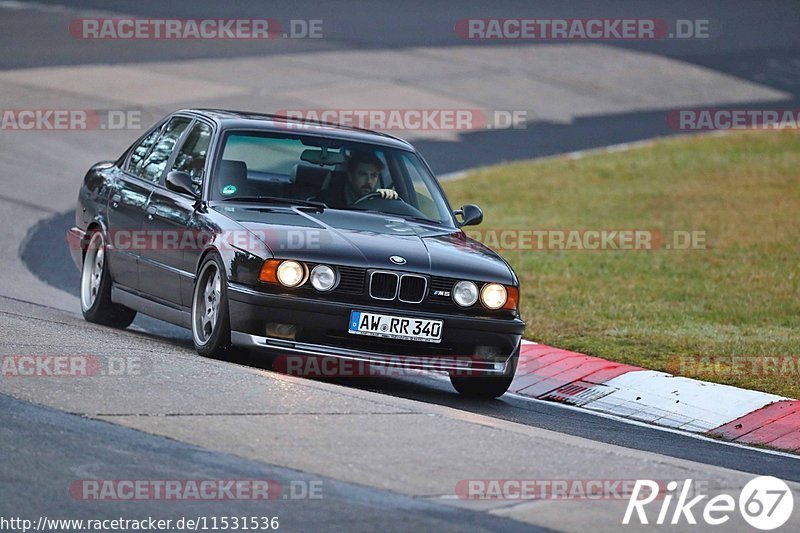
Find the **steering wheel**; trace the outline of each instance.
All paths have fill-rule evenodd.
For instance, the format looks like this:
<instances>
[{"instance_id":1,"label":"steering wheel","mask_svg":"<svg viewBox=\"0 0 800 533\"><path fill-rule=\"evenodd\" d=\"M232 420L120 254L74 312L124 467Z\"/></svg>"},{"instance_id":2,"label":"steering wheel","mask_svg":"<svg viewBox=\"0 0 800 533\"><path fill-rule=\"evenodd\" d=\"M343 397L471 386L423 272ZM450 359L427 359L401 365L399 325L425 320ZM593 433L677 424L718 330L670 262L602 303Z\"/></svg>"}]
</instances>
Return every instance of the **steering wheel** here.
<instances>
[{"instance_id":1,"label":"steering wheel","mask_svg":"<svg viewBox=\"0 0 800 533\"><path fill-rule=\"evenodd\" d=\"M402 215L425 218L425 214L399 197L393 200L383 198L381 193L376 191L368 194L357 200L351 205L355 205L379 198L382 200L376 208L376 210L384 214L391 215Z\"/></svg>"},{"instance_id":2,"label":"steering wheel","mask_svg":"<svg viewBox=\"0 0 800 533\"><path fill-rule=\"evenodd\" d=\"M382 194L379 192L372 192L360 198L353 203L353 205L356 205L362 202L376 198L382 198Z\"/></svg>"}]
</instances>

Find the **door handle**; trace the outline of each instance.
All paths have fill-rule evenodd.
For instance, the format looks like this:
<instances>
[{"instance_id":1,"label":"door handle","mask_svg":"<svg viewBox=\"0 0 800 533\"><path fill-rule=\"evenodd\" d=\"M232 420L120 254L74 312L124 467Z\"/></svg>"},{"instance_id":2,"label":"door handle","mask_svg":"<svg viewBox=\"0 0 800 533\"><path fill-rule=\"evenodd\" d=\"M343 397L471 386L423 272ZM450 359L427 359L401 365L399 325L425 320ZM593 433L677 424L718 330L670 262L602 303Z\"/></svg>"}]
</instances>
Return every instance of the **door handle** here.
<instances>
[{"instance_id":1,"label":"door handle","mask_svg":"<svg viewBox=\"0 0 800 533\"><path fill-rule=\"evenodd\" d=\"M113 208L117 208L119 207L119 203L121 200L121 196L118 194L114 194L116 195L112 196L112 206Z\"/></svg>"},{"instance_id":2,"label":"door handle","mask_svg":"<svg viewBox=\"0 0 800 533\"><path fill-rule=\"evenodd\" d=\"M157 209L155 206L151 206L147 208L147 219L150 221L154 220L153 219L153 215L155 215L157 211Z\"/></svg>"}]
</instances>

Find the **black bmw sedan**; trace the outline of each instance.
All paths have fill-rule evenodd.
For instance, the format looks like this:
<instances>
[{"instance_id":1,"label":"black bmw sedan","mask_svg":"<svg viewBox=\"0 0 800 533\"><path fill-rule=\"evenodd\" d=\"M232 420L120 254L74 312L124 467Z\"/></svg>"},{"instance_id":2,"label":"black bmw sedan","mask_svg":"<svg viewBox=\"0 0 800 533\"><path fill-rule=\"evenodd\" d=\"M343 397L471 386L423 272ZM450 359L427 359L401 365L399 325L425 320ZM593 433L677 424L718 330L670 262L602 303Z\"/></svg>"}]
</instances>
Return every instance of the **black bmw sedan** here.
<instances>
[{"instance_id":1,"label":"black bmw sedan","mask_svg":"<svg viewBox=\"0 0 800 533\"><path fill-rule=\"evenodd\" d=\"M507 390L515 373L524 323L519 316L519 282L511 267L493 251L466 236L461 227L482 222L481 209L470 204L453 211L427 164L409 143L395 137L371 131L267 115L217 110L181 110L161 120L114 161L98 162L86 174L79 193L75 227L67 233L72 255L81 272L81 307L86 321L126 328L139 312L191 329L196 350L204 356L225 357L236 346L344 360L446 371L458 392L477 397L498 397Z\"/></svg>"}]
</instances>

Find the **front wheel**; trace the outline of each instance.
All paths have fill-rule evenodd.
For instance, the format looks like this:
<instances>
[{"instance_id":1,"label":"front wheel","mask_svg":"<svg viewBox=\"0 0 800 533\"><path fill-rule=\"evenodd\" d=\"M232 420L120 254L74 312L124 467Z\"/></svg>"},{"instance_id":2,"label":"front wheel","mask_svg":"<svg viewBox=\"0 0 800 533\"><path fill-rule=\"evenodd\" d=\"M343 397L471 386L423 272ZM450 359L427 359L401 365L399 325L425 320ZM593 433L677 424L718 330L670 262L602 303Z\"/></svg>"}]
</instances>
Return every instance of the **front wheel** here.
<instances>
[{"instance_id":1,"label":"front wheel","mask_svg":"<svg viewBox=\"0 0 800 533\"><path fill-rule=\"evenodd\" d=\"M501 375L489 375L461 376L450 374L451 385L462 395L479 399L491 399L500 397L508 390L514 378L519 358L519 347L509 360L505 372Z\"/></svg>"},{"instance_id":2,"label":"front wheel","mask_svg":"<svg viewBox=\"0 0 800 533\"><path fill-rule=\"evenodd\" d=\"M135 311L111 301L111 288L112 282L106 259L106 244L102 232L98 230L91 234L84 258L81 271L81 310L86 321L117 328L125 328L132 323L136 315Z\"/></svg>"},{"instance_id":3,"label":"front wheel","mask_svg":"<svg viewBox=\"0 0 800 533\"><path fill-rule=\"evenodd\" d=\"M217 358L224 358L229 352L231 348L231 334L227 295L227 283L222 262L216 254L212 254L203 262L196 279L192 303L192 313L191 317L193 340L196 351L202 356Z\"/></svg>"}]
</instances>

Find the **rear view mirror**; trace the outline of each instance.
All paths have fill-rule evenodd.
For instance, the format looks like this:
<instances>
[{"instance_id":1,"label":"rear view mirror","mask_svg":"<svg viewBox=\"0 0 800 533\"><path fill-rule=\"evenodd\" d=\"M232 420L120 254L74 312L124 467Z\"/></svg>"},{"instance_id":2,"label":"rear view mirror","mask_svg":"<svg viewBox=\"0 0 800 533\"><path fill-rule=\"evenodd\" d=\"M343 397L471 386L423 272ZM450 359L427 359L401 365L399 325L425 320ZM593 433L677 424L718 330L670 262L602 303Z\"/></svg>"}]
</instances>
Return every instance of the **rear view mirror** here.
<instances>
[{"instance_id":1,"label":"rear view mirror","mask_svg":"<svg viewBox=\"0 0 800 533\"><path fill-rule=\"evenodd\" d=\"M166 178L166 185L169 190L190 196L191 197L197 199L198 197L193 186L192 178L188 173L180 171L170 171Z\"/></svg>"},{"instance_id":2,"label":"rear view mirror","mask_svg":"<svg viewBox=\"0 0 800 533\"><path fill-rule=\"evenodd\" d=\"M481 209L477 205L471 204L467 204L460 209L455 211L455 215L460 215L462 219L460 226L479 225L483 220L483 214Z\"/></svg>"},{"instance_id":3,"label":"rear view mirror","mask_svg":"<svg viewBox=\"0 0 800 533\"><path fill-rule=\"evenodd\" d=\"M324 165L329 166L341 164L345 162L344 154L340 151L332 151L324 146L320 149L307 149L303 151L300 157L302 161L308 162L317 165Z\"/></svg>"}]
</instances>

